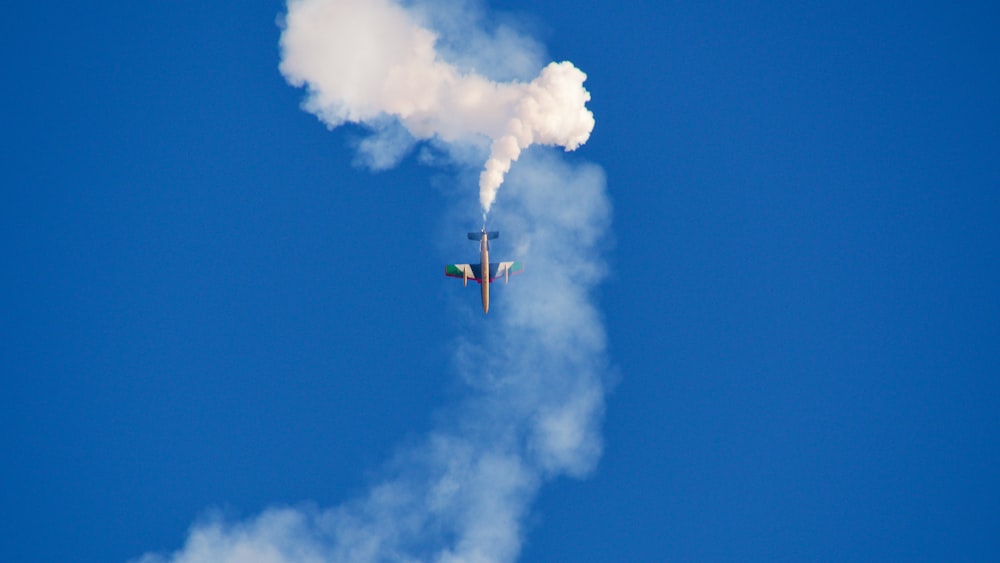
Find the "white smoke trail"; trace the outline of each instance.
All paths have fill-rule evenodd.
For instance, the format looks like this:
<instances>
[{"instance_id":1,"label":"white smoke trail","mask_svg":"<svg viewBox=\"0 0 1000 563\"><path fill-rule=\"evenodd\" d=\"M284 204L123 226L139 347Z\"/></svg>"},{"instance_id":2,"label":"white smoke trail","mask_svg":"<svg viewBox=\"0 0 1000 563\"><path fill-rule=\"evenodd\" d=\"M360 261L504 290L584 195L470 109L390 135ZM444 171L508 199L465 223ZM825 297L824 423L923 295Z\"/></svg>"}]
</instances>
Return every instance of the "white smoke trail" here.
<instances>
[{"instance_id":1,"label":"white smoke trail","mask_svg":"<svg viewBox=\"0 0 1000 563\"><path fill-rule=\"evenodd\" d=\"M437 35L419 24L415 16L390 0L289 0L284 32L281 37L282 59L280 70L291 84L308 88L308 98L303 106L333 128L345 122L365 123L376 127L387 115L395 118L417 139L439 138L447 142L472 142L476 136L492 140L489 157L480 176L480 204L488 213L505 176L522 151L533 144L556 145L572 151L587 141L595 123L592 113L584 106L591 96L583 87L586 75L569 62L549 63L531 82L495 82L472 70L466 71L443 59L436 49Z\"/></svg>"},{"instance_id":2,"label":"white smoke trail","mask_svg":"<svg viewBox=\"0 0 1000 563\"><path fill-rule=\"evenodd\" d=\"M291 507L271 509L246 522L229 523L216 519L194 526L183 548L170 555L147 554L140 563L433 561L438 562L508 562L518 557L524 538L523 520L542 482L564 474L582 478L592 470L601 452L600 427L608 374L603 325L591 292L605 274L600 255L611 217L601 169L593 165L572 166L545 152L528 151L508 181L509 200L496 219L506 225L520 256L531 269L504 287L504 306L490 313L490 339L480 338L475 330L458 342L454 365L470 392L465 400L438 417L443 421L421 444L399 453L386 470L386 477L362 498L335 508Z\"/></svg>"},{"instance_id":3,"label":"white smoke trail","mask_svg":"<svg viewBox=\"0 0 1000 563\"><path fill-rule=\"evenodd\" d=\"M491 311L489 339L470 329L456 343L453 369L463 378L467 392L464 400L444 410L434 430L417 445L400 451L385 469L384 477L363 496L337 507L278 507L239 523L216 518L194 525L183 547L171 555L146 554L139 563L432 561L441 563L512 562L521 551L525 535L524 522L532 501L544 481L563 475L583 477L593 469L602 451L600 431L609 372L602 318L595 304L593 290L606 273L601 255L611 221L603 171L593 164L570 164L549 149L526 150L506 182L504 205L494 210L494 224L504 225L504 244L528 269L504 288L503 305ZM350 120L364 108L364 97L359 95L351 105L316 105L321 93L311 87L306 107L324 115L329 124ZM350 21L380 26L388 24L372 21L383 16L391 23L407 22L405 11L384 2L371 2L379 7ZM289 2L290 11L309 5L355 6L369 2L324 2L306 0ZM362 84L369 69L358 67L354 74ZM469 154L458 150L448 153L453 158Z\"/></svg>"}]
</instances>

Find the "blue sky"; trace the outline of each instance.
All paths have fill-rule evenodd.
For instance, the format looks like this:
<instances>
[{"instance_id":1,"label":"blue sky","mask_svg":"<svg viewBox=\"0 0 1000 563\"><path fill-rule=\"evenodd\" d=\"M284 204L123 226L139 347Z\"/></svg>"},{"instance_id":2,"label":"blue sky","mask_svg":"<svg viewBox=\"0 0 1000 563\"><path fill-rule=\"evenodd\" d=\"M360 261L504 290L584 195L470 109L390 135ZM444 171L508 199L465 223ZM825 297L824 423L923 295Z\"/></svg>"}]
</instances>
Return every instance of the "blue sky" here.
<instances>
[{"instance_id":1,"label":"blue sky","mask_svg":"<svg viewBox=\"0 0 1000 563\"><path fill-rule=\"evenodd\" d=\"M583 479L560 474L544 481L523 519L521 561L806 560L984 560L997 553L1000 385L998 282L1000 155L998 10L987 3L881 3L600 3L494 1L489 22L513 22L544 45L550 60L570 60L587 74L596 126L588 144L560 159L573 170L600 165L612 209L611 225L592 256L607 264L608 276L589 293L607 337L604 416L598 423L604 453ZM4 456L0 500L8 521L0 549L10 561L119 561L182 548L190 528L214 511L241 523L274 506L334 507L366 494L398 451L418 444L471 393L455 361L456 348L494 332L525 291L553 274L537 263L495 295L490 317L479 317L477 292L441 275L444 263L475 259L464 231L478 229L474 169L423 163L419 146L396 167L376 174L357 165L354 148L366 131L350 126L331 131L300 107L304 91L290 87L278 71L281 2L108 2L95 5L19 3L10 7L2 45L8 54L2 97L3 162L0 423ZM521 216L501 191L493 224L502 233L494 252L513 253ZM527 156L528 164L561 152L542 150Z\"/></svg>"}]
</instances>

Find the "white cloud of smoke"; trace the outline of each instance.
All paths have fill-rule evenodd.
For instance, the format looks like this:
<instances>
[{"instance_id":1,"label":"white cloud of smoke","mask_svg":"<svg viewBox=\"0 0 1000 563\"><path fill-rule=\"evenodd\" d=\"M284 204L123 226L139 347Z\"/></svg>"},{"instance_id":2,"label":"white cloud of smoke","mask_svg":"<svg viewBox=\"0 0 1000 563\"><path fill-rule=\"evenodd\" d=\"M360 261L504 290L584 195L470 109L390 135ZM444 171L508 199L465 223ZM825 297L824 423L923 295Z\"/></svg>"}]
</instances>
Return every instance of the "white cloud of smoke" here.
<instances>
[{"instance_id":1,"label":"white cloud of smoke","mask_svg":"<svg viewBox=\"0 0 1000 563\"><path fill-rule=\"evenodd\" d=\"M184 547L171 554L146 554L140 563L431 561L441 563L512 562L521 551L525 535L525 517L542 483L563 474L582 478L592 471L602 451L600 431L609 371L602 320L592 292L606 273L601 254L607 239L611 213L602 169L592 164L571 164L549 149L526 150L506 182L504 204L494 211L493 224L503 225L504 247L526 264L526 272L503 287L503 305L490 312L490 338L469 330L456 342L453 366L467 388L465 399L445 409L433 431L416 445L403 450L386 466L384 477L363 496L330 509L311 506L273 508L241 523L215 518L193 525ZM383 1L291 0L288 29L302 16L318 35L334 20L347 17L352 24L342 31L365 47L377 48L381 38L390 37L412 50L432 45L403 9ZM339 60L341 75L357 81L329 85L339 93L310 85L306 106L332 125L353 120L374 124L387 117L385 95L368 66ZM415 138L422 138L420 124L434 122L434 135L461 148L465 133L449 122L449 115L393 114ZM309 64L322 68L324 57L336 57L332 45L320 40ZM445 156L474 167L472 152L458 148ZM380 149L358 149L375 166L392 164L392 148L384 161L371 156ZM392 120L380 122L384 133L371 142L392 144ZM382 56L396 59L421 56L392 46ZM363 26L394 27L394 34L362 34ZM486 79L465 77L501 99L500 87L486 85ZM281 67L287 76L301 76L290 69L287 55ZM465 302L471 322L479 304ZM286 55L290 54L287 28L283 41ZM502 119L475 115L485 123ZM351 6L363 11L356 17L348 12ZM304 17L306 9L323 12ZM466 302L469 292L455 293ZM544 72L537 88L545 89ZM510 45L510 38L491 45Z\"/></svg>"},{"instance_id":2,"label":"white cloud of smoke","mask_svg":"<svg viewBox=\"0 0 1000 563\"><path fill-rule=\"evenodd\" d=\"M572 151L587 141L594 125L593 114L584 106L591 96L583 87L586 75L569 62L549 63L532 81L496 81L475 70L477 62L496 65L498 75L520 74L536 57L531 54L534 45L503 26L493 34L473 33L464 38L457 28L476 16L473 11L457 9L452 16L442 17L446 11L428 4L418 4L412 12L389 0L290 0L281 40L282 56L280 70L291 84L308 88L304 107L333 128L347 122L368 124L379 130L386 117L394 118L416 139L438 138L446 142L475 142L484 138L491 140L490 153L480 177L480 204L488 213L507 172L523 150L534 144L555 145ZM371 148L371 163L380 168L400 157L399 142L383 135ZM438 23L456 39L449 41L420 24L420 20ZM457 63L443 58L472 49L493 55L455 56ZM463 6L453 1L447 7Z\"/></svg>"}]
</instances>

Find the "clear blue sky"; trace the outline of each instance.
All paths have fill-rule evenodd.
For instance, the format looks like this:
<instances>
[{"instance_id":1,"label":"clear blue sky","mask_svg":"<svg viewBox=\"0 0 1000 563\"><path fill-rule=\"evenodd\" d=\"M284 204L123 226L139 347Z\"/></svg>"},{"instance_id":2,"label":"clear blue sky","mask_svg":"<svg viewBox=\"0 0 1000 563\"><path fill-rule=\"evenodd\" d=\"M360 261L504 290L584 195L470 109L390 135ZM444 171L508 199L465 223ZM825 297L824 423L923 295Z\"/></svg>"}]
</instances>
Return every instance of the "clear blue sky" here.
<instances>
[{"instance_id":1,"label":"clear blue sky","mask_svg":"<svg viewBox=\"0 0 1000 563\"><path fill-rule=\"evenodd\" d=\"M1000 11L990 3L787 2L582 3L491 1L491 9L525 19L555 60L570 60L587 73L597 125L589 142L571 157L603 166L614 211L609 277L597 293L619 382L607 399L601 463L587 479L558 478L542 488L529 518L522 561L807 560L987 560L1000 552L1000 297ZM6 516L0 547L6 561L119 561L180 547L191 524L214 507L239 521L271 506L309 502L329 507L361 494L384 459L431 428L434 413L463 392L449 364L460 286L441 272L464 236L444 229L442 179L455 171L422 165L412 155L397 168L376 174L352 165L359 129L329 130L299 107L303 91L289 87L277 70L280 2L16 2L6 8L2 99L0 337L0 506Z\"/></svg>"}]
</instances>

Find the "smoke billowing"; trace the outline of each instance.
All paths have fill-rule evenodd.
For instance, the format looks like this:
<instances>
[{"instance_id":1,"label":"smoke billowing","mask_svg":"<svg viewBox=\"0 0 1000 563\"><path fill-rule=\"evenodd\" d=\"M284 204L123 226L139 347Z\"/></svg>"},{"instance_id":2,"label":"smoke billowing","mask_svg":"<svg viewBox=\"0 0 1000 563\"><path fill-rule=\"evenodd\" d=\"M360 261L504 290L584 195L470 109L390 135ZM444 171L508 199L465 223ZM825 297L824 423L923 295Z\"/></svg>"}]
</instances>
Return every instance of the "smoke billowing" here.
<instances>
[{"instance_id":1,"label":"smoke billowing","mask_svg":"<svg viewBox=\"0 0 1000 563\"><path fill-rule=\"evenodd\" d=\"M290 0L281 39L282 59L280 70L291 84L306 87L308 93L304 107L333 128L346 122L365 123L380 131L386 118L394 118L416 139L437 138L446 142L478 142L484 138L491 141L490 152L480 176L480 203L488 213L507 172L523 150L534 144L555 145L572 151L587 141L595 123L592 113L584 106L591 96L583 87L586 75L569 62L549 63L531 82L490 80L473 69L461 69L457 64L444 60L437 50L438 35L418 23L418 18L432 19L429 9L408 11L389 0ZM377 167L386 165L384 160L374 159Z\"/></svg>"},{"instance_id":2,"label":"smoke billowing","mask_svg":"<svg viewBox=\"0 0 1000 563\"><path fill-rule=\"evenodd\" d=\"M493 212L492 225L503 227L504 246L527 268L504 288L504 304L489 314L489 339L480 330L461 331L455 342L451 368L464 384L464 399L442 409L434 430L416 444L397 452L367 493L336 507L278 506L240 523L212 517L193 526L183 547L169 555L147 554L140 563L263 562L508 562L516 559L524 545L526 516L542 484L563 475L583 477L593 470L602 451L600 431L609 371L605 348L605 332L593 292L606 273L601 253L607 239L611 216L603 171L594 164L569 163L554 150L525 148L533 143L556 144L571 148L586 140L594 121L583 105L588 96L581 86L584 75L569 63L548 65L534 81L496 83L438 59L434 35L415 21L431 21L464 37L441 36L455 61L499 60L536 61L537 44L506 32L464 29L428 3L405 9L384 0L291 0L282 45L284 56L280 67L291 83L307 87L305 107L331 126L354 121L370 124L375 134L361 150L387 166L398 160L400 137L400 123L415 139L433 138L456 147L445 155L459 165L478 169L482 152L461 150L482 134L493 140L484 176L488 190L482 201L487 209L512 160L521 157L507 176L503 201ZM468 292L455 291L455 309L479 310Z\"/></svg>"}]
</instances>

